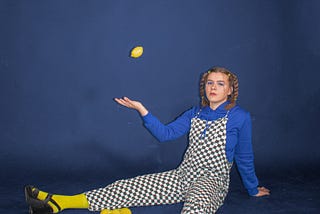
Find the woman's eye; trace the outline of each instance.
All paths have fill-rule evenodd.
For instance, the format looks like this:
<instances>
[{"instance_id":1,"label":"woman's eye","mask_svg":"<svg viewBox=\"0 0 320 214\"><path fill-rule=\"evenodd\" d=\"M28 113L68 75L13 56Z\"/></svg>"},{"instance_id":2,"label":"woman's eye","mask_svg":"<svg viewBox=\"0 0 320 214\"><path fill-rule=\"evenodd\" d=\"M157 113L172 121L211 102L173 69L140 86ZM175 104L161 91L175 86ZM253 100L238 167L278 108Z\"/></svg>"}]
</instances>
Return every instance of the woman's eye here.
<instances>
[{"instance_id":1,"label":"woman's eye","mask_svg":"<svg viewBox=\"0 0 320 214\"><path fill-rule=\"evenodd\" d=\"M208 81L207 84L208 85L213 85L213 82L212 81Z\"/></svg>"},{"instance_id":2,"label":"woman's eye","mask_svg":"<svg viewBox=\"0 0 320 214\"><path fill-rule=\"evenodd\" d=\"M224 83L220 82L217 84L220 86L224 86Z\"/></svg>"}]
</instances>

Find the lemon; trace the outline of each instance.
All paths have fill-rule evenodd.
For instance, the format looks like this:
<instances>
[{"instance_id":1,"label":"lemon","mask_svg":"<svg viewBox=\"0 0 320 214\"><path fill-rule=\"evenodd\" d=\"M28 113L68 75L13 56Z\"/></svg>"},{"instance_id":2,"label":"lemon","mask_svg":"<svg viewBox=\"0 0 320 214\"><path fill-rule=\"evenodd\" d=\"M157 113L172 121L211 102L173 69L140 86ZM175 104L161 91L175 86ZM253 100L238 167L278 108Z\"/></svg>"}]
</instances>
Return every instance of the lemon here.
<instances>
[{"instance_id":1,"label":"lemon","mask_svg":"<svg viewBox=\"0 0 320 214\"><path fill-rule=\"evenodd\" d=\"M131 210L128 208L122 208L121 210L120 208L120 213L123 214L131 214Z\"/></svg>"},{"instance_id":2,"label":"lemon","mask_svg":"<svg viewBox=\"0 0 320 214\"><path fill-rule=\"evenodd\" d=\"M100 212L100 214L131 214L131 210L128 208L120 208L122 209L117 209L111 210L105 209Z\"/></svg>"},{"instance_id":3,"label":"lemon","mask_svg":"<svg viewBox=\"0 0 320 214\"><path fill-rule=\"evenodd\" d=\"M131 57L134 58L139 58L143 53L143 47L141 46L138 46L134 47L131 51Z\"/></svg>"},{"instance_id":4,"label":"lemon","mask_svg":"<svg viewBox=\"0 0 320 214\"><path fill-rule=\"evenodd\" d=\"M100 214L110 214L111 213L110 210L105 209L101 211Z\"/></svg>"}]
</instances>

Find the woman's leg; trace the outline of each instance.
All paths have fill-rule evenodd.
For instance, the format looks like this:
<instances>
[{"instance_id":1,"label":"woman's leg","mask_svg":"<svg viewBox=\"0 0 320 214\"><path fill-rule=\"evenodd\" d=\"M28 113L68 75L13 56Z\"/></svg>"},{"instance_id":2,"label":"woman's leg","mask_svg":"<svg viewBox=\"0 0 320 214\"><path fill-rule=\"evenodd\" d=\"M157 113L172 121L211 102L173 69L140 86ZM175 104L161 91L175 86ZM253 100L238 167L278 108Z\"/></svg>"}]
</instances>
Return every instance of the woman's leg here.
<instances>
[{"instance_id":1,"label":"woman's leg","mask_svg":"<svg viewBox=\"0 0 320 214\"><path fill-rule=\"evenodd\" d=\"M185 197L185 201L181 214L211 214L215 213L222 204L227 194L229 185L229 178L225 178L210 176L200 176L198 180L193 183L190 188L187 192Z\"/></svg>"},{"instance_id":2,"label":"woman's leg","mask_svg":"<svg viewBox=\"0 0 320 214\"><path fill-rule=\"evenodd\" d=\"M104 209L115 209L123 207L143 206L165 204L169 204L181 202L183 199L183 193L180 178L176 170L172 170L166 172L144 175L129 179L121 180L115 182L103 188L98 189L86 192L86 196L89 203L89 210L94 211L98 211Z\"/></svg>"}]
</instances>

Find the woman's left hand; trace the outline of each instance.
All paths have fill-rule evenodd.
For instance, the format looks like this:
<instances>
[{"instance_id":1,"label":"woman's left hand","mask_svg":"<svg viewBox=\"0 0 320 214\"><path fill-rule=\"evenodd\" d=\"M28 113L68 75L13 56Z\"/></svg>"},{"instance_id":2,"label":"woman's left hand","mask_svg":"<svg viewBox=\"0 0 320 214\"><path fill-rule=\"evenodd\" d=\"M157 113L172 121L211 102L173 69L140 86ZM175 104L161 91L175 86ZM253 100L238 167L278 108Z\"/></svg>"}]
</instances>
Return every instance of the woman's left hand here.
<instances>
[{"instance_id":1,"label":"woman's left hand","mask_svg":"<svg viewBox=\"0 0 320 214\"><path fill-rule=\"evenodd\" d=\"M258 191L260 191L254 196L259 197L269 195L270 195L270 190L264 187L258 187Z\"/></svg>"}]
</instances>

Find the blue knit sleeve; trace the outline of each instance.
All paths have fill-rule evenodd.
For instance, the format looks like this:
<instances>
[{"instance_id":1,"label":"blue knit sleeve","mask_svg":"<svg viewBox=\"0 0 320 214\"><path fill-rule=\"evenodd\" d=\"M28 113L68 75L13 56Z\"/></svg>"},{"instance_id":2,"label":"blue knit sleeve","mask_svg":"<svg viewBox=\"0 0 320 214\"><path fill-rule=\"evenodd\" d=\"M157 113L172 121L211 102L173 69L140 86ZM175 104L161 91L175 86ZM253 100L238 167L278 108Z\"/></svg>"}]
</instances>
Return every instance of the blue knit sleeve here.
<instances>
[{"instance_id":1,"label":"blue knit sleeve","mask_svg":"<svg viewBox=\"0 0 320 214\"><path fill-rule=\"evenodd\" d=\"M250 196L256 195L258 192L257 188L258 184L258 180L255 173L254 162L253 150L252 145L252 129L251 118L249 113L245 113L244 117L244 121L242 127L240 127L237 146L235 148L235 153L234 157L237 165L237 167L242 178L243 183L246 188Z\"/></svg>"},{"instance_id":2,"label":"blue knit sleeve","mask_svg":"<svg viewBox=\"0 0 320 214\"><path fill-rule=\"evenodd\" d=\"M196 108L193 108L185 112L180 116L178 117L172 122L166 125L161 122L154 116L149 112L146 116L142 117L145 126L158 141L162 142L176 139L184 135L190 130L192 116L193 118L195 114Z\"/></svg>"}]
</instances>

